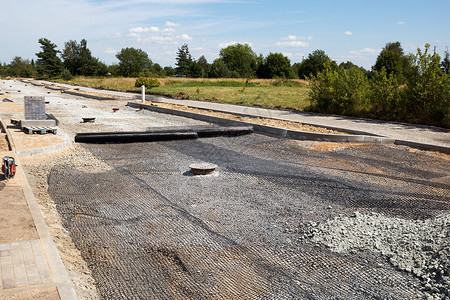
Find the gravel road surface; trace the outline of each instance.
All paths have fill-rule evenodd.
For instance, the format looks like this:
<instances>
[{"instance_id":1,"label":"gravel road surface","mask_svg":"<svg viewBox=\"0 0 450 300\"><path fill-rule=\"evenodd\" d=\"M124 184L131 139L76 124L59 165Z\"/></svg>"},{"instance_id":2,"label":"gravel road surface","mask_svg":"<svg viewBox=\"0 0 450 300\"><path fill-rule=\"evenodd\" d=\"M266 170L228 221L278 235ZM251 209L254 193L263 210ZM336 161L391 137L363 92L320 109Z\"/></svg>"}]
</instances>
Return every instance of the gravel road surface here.
<instances>
[{"instance_id":1,"label":"gravel road surface","mask_svg":"<svg viewBox=\"0 0 450 300\"><path fill-rule=\"evenodd\" d=\"M64 226L91 272L100 296L105 299L145 298L150 299L449 299L450 179L450 159L447 155L425 152L392 145L335 145L287 140L254 134L240 137L220 137L194 140L123 144L79 144L70 149L70 155L55 156L48 174L48 191ZM145 130L150 128L187 127L208 124L184 118L127 108L124 101L98 101L58 94L49 94L47 110L61 121L60 129L72 138L76 132ZM215 163L218 167L215 174L195 176L189 172L189 165L196 162ZM81 117L96 117L95 123L81 123ZM29 93L46 91L38 88Z\"/></svg>"}]
</instances>

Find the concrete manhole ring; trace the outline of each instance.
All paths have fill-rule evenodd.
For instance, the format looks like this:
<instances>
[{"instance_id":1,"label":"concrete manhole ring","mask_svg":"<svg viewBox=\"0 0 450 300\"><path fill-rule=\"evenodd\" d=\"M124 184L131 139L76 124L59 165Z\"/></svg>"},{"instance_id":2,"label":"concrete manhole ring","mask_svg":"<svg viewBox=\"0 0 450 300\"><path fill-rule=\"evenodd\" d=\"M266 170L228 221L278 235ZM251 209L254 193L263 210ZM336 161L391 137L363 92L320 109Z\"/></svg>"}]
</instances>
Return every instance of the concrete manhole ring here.
<instances>
[{"instance_id":1,"label":"concrete manhole ring","mask_svg":"<svg viewBox=\"0 0 450 300\"><path fill-rule=\"evenodd\" d=\"M202 163L194 163L189 165L192 174L199 175L205 175L214 173L216 168L217 168L217 165L212 163L200 162Z\"/></svg>"}]
</instances>

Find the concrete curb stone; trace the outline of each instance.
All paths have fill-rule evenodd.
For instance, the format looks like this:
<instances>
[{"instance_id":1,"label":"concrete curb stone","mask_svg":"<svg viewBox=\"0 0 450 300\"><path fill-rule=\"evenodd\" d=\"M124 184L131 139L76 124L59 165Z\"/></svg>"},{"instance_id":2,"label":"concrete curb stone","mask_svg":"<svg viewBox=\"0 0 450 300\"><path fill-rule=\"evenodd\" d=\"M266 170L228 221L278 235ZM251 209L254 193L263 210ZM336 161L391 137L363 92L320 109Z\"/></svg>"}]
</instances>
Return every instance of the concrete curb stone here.
<instances>
[{"instance_id":1,"label":"concrete curb stone","mask_svg":"<svg viewBox=\"0 0 450 300\"><path fill-rule=\"evenodd\" d=\"M338 142L370 143L391 144L396 140L390 138L365 135L350 135L328 134L305 132L286 129L271 126L256 124L248 122L238 121L190 112L166 108L140 103L132 102L128 102L128 106L136 108L143 108L157 112L181 116L187 117L216 124L229 126L232 125L240 125L253 126L255 132L279 138L289 138L299 140L308 140L319 141Z\"/></svg>"}]
</instances>

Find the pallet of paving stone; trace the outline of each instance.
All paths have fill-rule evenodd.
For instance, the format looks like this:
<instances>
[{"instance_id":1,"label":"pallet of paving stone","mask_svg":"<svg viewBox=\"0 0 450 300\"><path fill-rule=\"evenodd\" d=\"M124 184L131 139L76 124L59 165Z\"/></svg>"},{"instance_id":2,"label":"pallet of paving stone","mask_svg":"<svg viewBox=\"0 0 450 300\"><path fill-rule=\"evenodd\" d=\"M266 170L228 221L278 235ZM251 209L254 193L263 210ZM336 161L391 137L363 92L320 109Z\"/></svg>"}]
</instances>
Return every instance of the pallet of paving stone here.
<instances>
[{"instance_id":1,"label":"pallet of paving stone","mask_svg":"<svg viewBox=\"0 0 450 300\"><path fill-rule=\"evenodd\" d=\"M52 127L23 127L22 129L25 133L30 134L44 134L51 133L55 134L57 133L57 129Z\"/></svg>"}]
</instances>

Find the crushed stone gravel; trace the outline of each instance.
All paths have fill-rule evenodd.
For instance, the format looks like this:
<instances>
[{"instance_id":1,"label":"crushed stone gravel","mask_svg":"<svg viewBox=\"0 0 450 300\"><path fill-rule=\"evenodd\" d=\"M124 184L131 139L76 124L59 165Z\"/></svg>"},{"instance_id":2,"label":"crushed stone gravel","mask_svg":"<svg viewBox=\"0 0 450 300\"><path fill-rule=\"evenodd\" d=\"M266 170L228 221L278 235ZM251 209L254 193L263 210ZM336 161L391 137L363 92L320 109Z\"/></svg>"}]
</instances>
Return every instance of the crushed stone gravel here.
<instances>
[{"instance_id":1,"label":"crushed stone gravel","mask_svg":"<svg viewBox=\"0 0 450 300\"><path fill-rule=\"evenodd\" d=\"M378 253L388 258L391 264L400 269L414 274L422 281L424 288L430 299L450 299L450 213L437 218L422 220L407 220L399 218L387 217L377 213L362 214L356 211L353 217L339 217L320 224L310 223L312 241L326 246L331 250L339 253L346 252L355 253L359 251L370 251Z\"/></svg>"}]
</instances>

